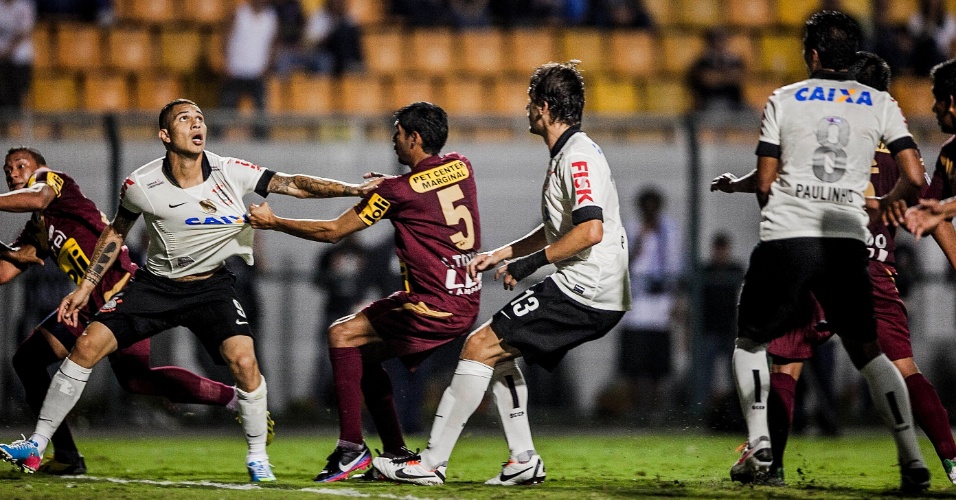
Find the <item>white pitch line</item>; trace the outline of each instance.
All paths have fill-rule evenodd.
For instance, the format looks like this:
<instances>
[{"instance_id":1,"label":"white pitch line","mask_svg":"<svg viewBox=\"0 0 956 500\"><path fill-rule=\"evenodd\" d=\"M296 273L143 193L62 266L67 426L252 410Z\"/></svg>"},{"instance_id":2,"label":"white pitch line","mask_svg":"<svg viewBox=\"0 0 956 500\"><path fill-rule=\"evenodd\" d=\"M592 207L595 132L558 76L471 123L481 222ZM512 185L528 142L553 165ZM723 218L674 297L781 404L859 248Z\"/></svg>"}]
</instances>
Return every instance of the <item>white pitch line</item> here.
<instances>
[{"instance_id":1,"label":"white pitch line","mask_svg":"<svg viewBox=\"0 0 956 500\"><path fill-rule=\"evenodd\" d=\"M83 475L72 478L78 480L102 481L120 484L141 484L161 486L197 486L215 488L227 490L240 490L244 491L255 490L262 490L261 486L254 484L244 484L222 483L210 481L174 481L139 479L128 479ZM378 494L365 493L351 488L324 488L308 487L295 489L286 489L281 491L294 491L346 497L371 498L382 498L398 500L420 500L420 498L412 495Z\"/></svg>"}]
</instances>

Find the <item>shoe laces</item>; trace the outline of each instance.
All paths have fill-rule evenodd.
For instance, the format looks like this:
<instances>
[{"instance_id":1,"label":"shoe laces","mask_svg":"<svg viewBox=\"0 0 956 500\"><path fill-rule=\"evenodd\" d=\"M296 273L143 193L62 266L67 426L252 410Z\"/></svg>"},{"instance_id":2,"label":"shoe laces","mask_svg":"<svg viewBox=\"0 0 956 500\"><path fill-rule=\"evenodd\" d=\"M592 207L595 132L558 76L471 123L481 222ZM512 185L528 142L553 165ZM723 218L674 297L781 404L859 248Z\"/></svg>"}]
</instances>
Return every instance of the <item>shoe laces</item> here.
<instances>
[{"instance_id":1,"label":"shoe laces","mask_svg":"<svg viewBox=\"0 0 956 500\"><path fill-rule=\"evenodd\" d=\"M376 448L374 451L379 456L390 460L394 460L399 458L412 456L419 455L420 451L420 448L415 448L417 449L413 452L407 446L402 446L399 453L383 452Z\"/></svg>"},{"instance_id":2,"label":"shoe laces","mask_svg":"<svg viewBox=\"0 0 956 500\"><path fill-rule=\"evenodd\" d=\"M403 464L401 463L412 465L420 463L421 459L421 454L417 453L405 456L392 459L392 462L396 464Z\"/></svg>"},{"instance_id":3,"label":"shoe laces","mask_svg":"<svg viewBox=\"0 0 956 500\"><path fill-rule=\"evenodd\" d=\"M20 448L28 446L36 447L36 444L26 438L25 435L21 434L21 439L13 441L9 446L12 448Z\"/></svg>"},{"instance_id":4,"label":"shoe laces","mask_svg":"<svg viewBox=\"0 0 956 500\"><path fill-rule=\"evenodd\" d=\"M271 472L270 469L270 464L266 461L254 461L247 464L253 471L257 476L263 475L261 476L267 475Z\"/></svg>"}]
</instances>

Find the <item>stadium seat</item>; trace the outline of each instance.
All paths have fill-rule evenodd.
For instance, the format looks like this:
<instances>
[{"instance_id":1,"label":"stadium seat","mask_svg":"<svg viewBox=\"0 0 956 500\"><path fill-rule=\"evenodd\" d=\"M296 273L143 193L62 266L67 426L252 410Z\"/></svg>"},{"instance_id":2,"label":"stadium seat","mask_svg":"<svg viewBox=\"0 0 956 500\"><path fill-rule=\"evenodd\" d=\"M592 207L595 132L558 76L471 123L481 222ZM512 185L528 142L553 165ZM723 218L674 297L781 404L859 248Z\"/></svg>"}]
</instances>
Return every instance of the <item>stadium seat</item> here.
<instances>
[{"instance_id":1,"label":"stadium seat","mask_svg":"<svg viewBox=\"0 0 956 500\"><path fill-rule=\"evenodd\" d=\"M390 104L387 104L386 110L390 111L414 102L421 101L435 102L437 97L439 97L432 79L413 75L398 76L393 82L392 87L392 92Z\"/></svg>"},{"instance_id":2,"label":"stadium seat","mask_svg":"<svg viewBox=\"0 0 956 500\"><path fill-rule=\"evenodd\" d=\"M338 79L335 95L337 99L336 109L342 112L363 115L375 115L384 114L389 111L389 102L385 86L381 79L367 75L347 74Z\"/></svg>"},{"instance_id":3,"label":"stadium seat","mask_svg":"<svg viewBox=\"0 0 956 500\"><path fill-rule=\"evenodd\" d=\"M100 28L90 24L67 22L69 23L57 23L55 36L57 53L56 64L59 68L74 70L86 70L97 69L101 67L101 57L102 49Z\"/></svg>"},{"instance_id":4,"label":"stadium seat","mask_svg":"<svg viewBox=\"0 0 956 500\"><path fill-rule=\"evenodd\" d=\"M362 37L363 54L367 70L374 75L395 75L407 68L402 63L404 59L403 55L404 39L401 33L395 29L385 29L372 32L364 33Z\"/></svg>"},{"instance_id":5,"label":"stadium seat","mask_svg":"<svg viewBox=\"0 0 956 500\"><path fill-rule=\"evenodd\" d=\"M671 115L678 115L683 113L690 109L692 98L690 93L682 80L661 78L648 81L646 88L646 104L645 108L647 112Z\"/></svg>"},{"instance_id":6,"label":"stadium seat","mask_svg":"<svg viewBox=\"0 0 956 500\"><path fill-rule=\"evenodd\" d=\"M94 112L123 111L130 109L130 97L129 84L125 75L116 73L86 72L82 79L83 109Z\"/></svg>"},{"instance_id":7,"label":"stadium seat","mask_svg":"<svg viewBox=\"0 0 956 500\"><path fill-rule=\"evenodd\" d=\"M744 83L744 102L751 108L757 110L763 110L767 102L773 91L782 86L789 83L780 79L776 80L772 79L748 78Z\"/></svg>"},{"instance_id":8,"label":"stadium seat","mask_svg":"<svg viewBox=\"0 0 956 500\"><path fill-rule=\"evenodd\" d=\"M629 31L614 30L608 38L608 66L615 74L632 77L637 76L645 77L653 75L657 70L655 61L656 55L656 48L653 35L647 31L627 30Z\"/></svg>"},{"instance_id":9,"label":"stadium seat","mask_svg":"<svg viewBox=\"0 0 956 500\"><path fill-rule=\"evenodd\" d=\"M505 34L507 70L514 75L528 78L535 67L550 61L558 61L554 34L551 29L543 28L537 29L524 28L513 30Z\"/></svg>"},{"instance_id":10,"label":"stadium seat","mask_svg":"<svg viewBox=\"0 0 956 500\"><path fill-rule=\"evenodd\" d=\"M205 25L213 25L222 24L229 21L232 14L235 10L235 2L232 0L206 0L202 1L184 0L178 0L176 3L177 16L179 20Z\"/></svg>"},{"instance_id":11,"label":"stadium seat","mask_svg":"<svg viewBox=\"0 0 956 500\"><path fill-rule=\"evenodd\" d=\"M55 50L54 37L51 32L51 26L44 23L40 23L35 26L32 35L32 40L34 48L34 58L33 65L35 69L46 69L54 67L56 56Z\"/></svg>"},{"instance_id":12,"label":"stadium seat","mask_svg":"<svg viewBox=\"0 0 956 500\"><path fill-rule=\"evenodd\" d=\"M509 77L505 76L496 78L492 90L491 102L492 106L491 111L497 114L508 116L519 116L525 113L528 102L528 86L530 75L530 69L528 75L523 77Z\"/></svg>"},{"instance_id":13,"label":"stadium seat","mask_svg":"<svg viewBox=\"0 0 956 500\"><path fill-rule=\"evenodd\" d=\"M750 28L763 28L772 25L775 21L769 0L727 0L726 9L726 16L728 24L732 26Z\"/></svg>"},{"instance_id":14,"label":"stadium seat","mask_svg":"<svg viewBox=\"0 0 956 500\"><path fill-rule=\"evenodd\" d=\"M482 29L480 30L465 30L458 33L460 39L461 49L460 63L462 68L471 75L480 75L491 76L501 71L505 65L504 48L504 34L498 29Z\"/></svg>"},{"instance_id":15,"label":"stadium seat","mask_svg":"<svg viewBox=\"0 0 956 500\"><path fill-rule=\"evenodd\" d=\"M918 11L919 4L918 0L892 0L887 2L887 7L889 11L886 15L891 23L904 24L908 21L909 17L914 13Z\"/></svg>"},{"instance_id":16,"label":"stadium seat","mask_svg":"<svg viewBox=\"0 0 956 500\"><path fill-rule=\"evenodd\" d=\"M289 80L275 76L269 76L266 80L265 110L269 113L279 113L291 110L290 109L292 98L290 94L291 84ZM250 102L253 106L255 104Z\"/></svg>"},{"instance_id":17,"label":"stadium seat","mask_svg":"<svg viewBox=\"0 0 956 500\"><path fill-rule=\"evenodd\" d=\"M672 0L671 6L676 18L672 20L682 26L697 28L707 28L716 26L720 26L724 24L724 8L721 0Z\"/></svg>"},{"instance_id":18,"label":"stadium seat","mask_svg":"<svg viewBox=\"0 0 956 500\"><path fill-rule=\"evenodd\" d=\"M203 61L208 69L217 74L223 74L225 70L224 35L218 31L213 31L206 36L205 47L203 51Z\"/></svg>"},{"instance_id":19,"label":"stadium seat","mask_svg":"<svg viewBox=\"0 0 956 500\"><path fill-rule=\"evenodd\" d=\"M589 104L589 109L595 113L607 115L617 115L632 114L641 110L641 99L639 99L639 89L635 84L633 79L616 77L598 76L591 80L591 84L586 87L588 94L585 98Z\"/></svg>"},{"instance_id":20,"label":"stadium seat","mask_svg":"<svg viewBox=\"0 0 956 500\"><path fill-rule=\"evenodd\" d=\"M747 33L738 32L730 34L728 41L729 51L742 57L749 72L753 70L757 61L756 52L753 41Z\"/></svg>"},{"instance_id":21,"label":"stadium seat","mask_svg":"<svg viewBox=\"0 0 956 500\"><path fill-rule=\"evenodd\" d=\"M286 104L282 107L286 110L298 113L315 114L331 113L334 109L333 88L333 79L326 75L316 75L300 73L295 73L290 76Z\"/></svg>"},{"instance_id":22,"label":"stadium seat","mask_svg":"<svg viewBox=\"0 0 956 500\"><path fill-rule=\"evenodd\" d=\"M137 73L149 72L154 66L153 49L154 45L151 34L147 29L125 28L118 28L109 31L107 35L107 65L113 69Z\"/></svg>"},{"instance_id":23,"label":"stadium seat","mask_svg":"<svg viewBox=\"0 0 956 500\"><path fill-rule=\"evenodd\" d=\"M185 97L182 83L178 77L169 74L149 74L137 75L134 84L134 94L135 98L132 104L133 108L141 111L154 112L161 109L165 104L181 97Z\"/></svg>"},{"instance_id":24,"label":"stadium seat","mask_svg":"<svg viewBox=\"0 0 956 500\"><path fill-rule=\"evenodd\" d=\"M412 70L431 76L443 75L452 72L454 55L452 31L444 29L417 29L412 32L407 48L414 57L404 58Z\"/></svg>"},{"instance_id":25,"label":"stadium seat","mask_svg":"<svg viewBox=\"0 0 956 500\"><path fill-rule=\"evenodd\" d=\"M671 0L644 0L644 5L657 25L663 27L671 27L675 22L676 12L674 12L673 3Z\"/></svg>"},{"instance_id":26,"label":"stadium seat","mask_svg":"<svg viewBox=\"0 0 956 500\"><path fill-rule=\"evenodd\" d=\"M76 110L79 105L77 82L73 74L67 74L60 71L42 72L38 71L33 75L31 92L33 111L65 111Z\"/></svg>"},{"instance_id":27,"label":"stadium seat","mask_svg":"<svg viewBox=\"0 0 956 500\"><path fill-rule=\"evenodd\" d=\"M455 76L443 79L442 90L436 103L452 115L475 115L489 112L488 107L490 90L489 82L479 77Z\"/></svg>"},{"instance_id":28,"label":"stadium seat","mask_svg":"<svg viewBox=\"0 0 956 500\"><path fill-rule=\"evenodd\" d=\"M664 71L672 75L683 75L704 50L705 44L701 36L682 31L670 31L663 33L660 37L661 49L661 61Z\"/></svg>"},{"instance_id":29,"label":"stadium seat","mask_svg":"<svg viewBox=\"0 0 956 500\"><path fill-rule=\"evenodd\" d=\"M894 77L891 83L890 92L893 97L897 99L900 107L906 117L911 118L930 118L934 117L932 110L934 103L934 98L931 91L932 86L929 78L909 76Z\"/></svg>"},{"instance_id":30,"label":"stadium seat","mask_svg":"<svg viewBox=\"0 0 956 500\"><path fill-rule=\"evenodd\" d=\"M607 51L604 45L605 34L597 30L587 29L575 29L565 31L559 35L560 54L560 61L566 61L576 59L581 61L581 69L585 71L602 71L605 66L605 55Z\"/></svg>"},{"instance_id":31,"label":"stadium seat","mask_svg":"<svg viewBox=\"0 0 956 500\"><path fill-rule=\"evenodd\" d=\"M147 24L160 25L172 22L176 19L179 9L174 0L129 0L128 2L119 2L124 5L116 12L123 17L121 18ZM204 0L207 2L212 2L216 0ZM192 3L189 8L193 8Z\"/></svg>"},{"instance_id":32,"label":"stadium seat","mask_svg":"<svg viewBox=\"0 0 956 500\"><path fill-rule=\"evenodd\" d=\"M766 73L782 76L805 76L806 72L805 63L803 59L803 49L802 40L794 35L768 33L761 36L758 41L759 49L759 70Z\"/></svg>"},{"instance_id":33,"label":"stadium seat","mask_svg":"<svg viewBox=\"0 0 956 500\"><path fill-rule=\"evenodd\" d=\"M352 17L359 25L366 26L382 24L386 19L386 3L381 0L351 0L349 3L349 12Z\"/></svg>"},{"instance_id":34,"label":"stadium seat","mask_svg":"<svg viewBox=\"0 0 956 500\"><path fill-rule=\"evenodd\" d=\"M788 0L775 2L777 7L776 12L776 17L781 24L787 27L802 29L805 22L811 14L818 10L820 5L820 0ZM892 0L891 3L896 0Z\"/></svg>"},{"instance_id":35,"label":"stadium seat","mask_svg":"<svg viewBox=\"0 0 956 500\"><path fill-rule=\"evenodd\" d=\"M853 17L859 22L870 20L872 15L873 0L841 0L841 10Z\"/></svg>"},{"instance_id":36,"label":"stadium seat","mask_svg":"<svg viewBox=\"0 0 956 500\"><path fill-rule=\"evenodd\" d=\"M162 29L159 36L160 40L161 64L163 68L184 74L196 71L203 56L202 38L199 31L194 29Z\"/></svg>"}]
</instances>

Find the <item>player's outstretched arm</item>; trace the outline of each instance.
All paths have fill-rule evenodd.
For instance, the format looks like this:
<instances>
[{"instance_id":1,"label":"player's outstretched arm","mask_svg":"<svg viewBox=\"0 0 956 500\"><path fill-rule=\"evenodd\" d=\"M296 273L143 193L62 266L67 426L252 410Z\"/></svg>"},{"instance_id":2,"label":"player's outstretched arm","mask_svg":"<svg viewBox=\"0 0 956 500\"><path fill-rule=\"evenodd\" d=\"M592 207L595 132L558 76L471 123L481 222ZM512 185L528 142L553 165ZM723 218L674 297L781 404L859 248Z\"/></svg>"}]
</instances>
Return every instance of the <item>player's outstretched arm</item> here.
<instances>
[{"instance_id":1,"label":"player's outstretched arm","mask_svg":"<svg viewBox=\"0 0 956 500\"><path fill-rule=\"evenodd\" d=\"M78 322L78 313L88 302L91 294L106 272L119 256L124 242L129 232L138 218L138 214L132 214L121 208L115 218L102 232L97 242L90 261L91 263L77 288L63 299L58 309L58 321L64 322L70 326L76 326Z\"/></svg>"},{"instance_id":2,"label":"player's outstretched arm","mask_svg":"<svg viewBox=\"0 0 956 500\"><path fill-rule=\"evenodd\" d=\"M519 239L490 251L479 253L467 266L467 271L472 278L476 278L479 273L493 268L503 260L512 259L525 256L544 248L547 244L543 223L524 236Z\"/></svg>"},{"instance_id":3,"label":"player's outstretched arm","mask_svg":"<svg viewBox=\"0 0 956 500\"><path fill-rule=\"evenodd\" d=\"M756 193L757 170L755 169L740 178L731 173L725 173L713 179L710 188L710 192L718 191L728 193L736 193L740 192L747 193Z\"/></svg>"},{"instance_id":4,"label":"player's outstretched arm","mask_svg":"<svg viewBox=\"0 0 956 500\"><path fill-rule=\"evenodd\" d=\"M332 220L297 219L288 219L275 215L268 203L259 204L252 204L249 208L249 222L254 228L280 231L304 239L331 243L335 243L347 235L361 230L367 227L360 217L350 208L336 219Z\"/></svg>"},{"instance_id":5,"label":"player's outstretched arm","mask_svg":"<svg viewBox=\"0 0 956 500\"><path fill-rule=\"evenodd\" d=\"M37 183L32 186L19 189L6 193L0 194L0 211L21 213L39 211L45 209L56 197L55 191L45 183Z\"/></svg>"},{"instance_id":6,"label":"player's outstretched arm","mask_svg":"<svg viewBox=\"0 0 956 500\"><path fill-rule=\"evenodd\" d=\"M944 221L938 225L932 233L933 237L939 247L943 252L953 269L956 270L956 228L949 222Z\"/></svg>"},{"instance_id":7,"label":"player's outstretched arm","mask_svg":"<svg viewBox=\"0 0 956 500\"><path fill-rule=\"evenodd\" d=\"M754 192L757 198L759 206L763 208L769 200L772 184L778 178L779 158L768 156L759 156L756 169L754 172Z\"/></svg>"},{"instance_id":8,"label":"player's outstretched arm","mask_svg":"<svg viewBox=\"0 0 956 500\"><path fill-rule=\"evenodd\" d=\"M37 249L32 245L22 245L18 247L11 247L0 241L0 285L8 283L10 281L31 265L44 265L43 259L39 258L36 253Z\"/></svg>"},{"instance_id":9,"label":"player's outstretched arm","mask_svg":"<svg viewBox=\"0 0 956 500\"><path fill-rule=\"evenodd\" d=\"M376 188L382 181L384 177L376 176L371 177L361 184L353 184L309 175L276 173L269 182L268 192L282 194L302 198L323 198L353 196L364 196Z\"/></svg>"},{"instance_id":10,"label":"player's outstretched arm","mask_svg":"<svg viewBox=\"0 0 956 500\"><path fill-rule=\"evenodd\" d=\"M909 208L905 213L904 217L906 229L913 233L917 239L921 238L924 234L931 233L935 231L937 227L945 223L956 214L956 198L952 198L941 201L933 199L926 199L920 200L918 205Z\"/></svg>"},{"instance_id":11,"label":"player's outstretched arm","mask_svg":"<svg viewBox=\"0 0 956 500\"><path fill-rule=\"evenodd\" d=\"M547 264L558 262L569 258L587 249L600 242L603 238L603 222L598 219L591 219L576 225L567 233L550 245L522 258L511 261L497 269L495 275L495 280L502 275L505 289L513 289L519 281L530 275L539 268Z\"/></svg>"}]
</instances>

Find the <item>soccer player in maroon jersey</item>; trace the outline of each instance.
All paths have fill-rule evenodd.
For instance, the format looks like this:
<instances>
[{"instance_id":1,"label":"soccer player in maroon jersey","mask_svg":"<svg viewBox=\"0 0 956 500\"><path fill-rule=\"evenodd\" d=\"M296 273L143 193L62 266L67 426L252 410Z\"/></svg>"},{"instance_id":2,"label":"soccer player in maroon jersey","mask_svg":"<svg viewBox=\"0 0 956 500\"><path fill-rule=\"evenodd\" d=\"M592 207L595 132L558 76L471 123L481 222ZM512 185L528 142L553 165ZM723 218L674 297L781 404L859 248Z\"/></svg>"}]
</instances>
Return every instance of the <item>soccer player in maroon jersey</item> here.
<instances>
[{"instance_id":1,"label":"soccer player in maroon jersey","mask_svg":"<svg viewBox=\"0 0 956 500\"><path fill-rule=\"evenodd\" d=\"M395 228L396 252L400 260L406 289L374 302L357 314L338 319L329 329L330 355L339 407L340 433L337 446L314 481L329 482L346 479L350 472L368 467L372 457L361 433L361 410L362 394L383 441L384 455L395 457L408 455L393 404L391 383L380 362L397 355L409 369L413 369L439 346L468 333L478 314L481 280L469 277L466 266L480 247L480 227L474 171L468 159L456 153L440 154L448 134L447 115L439 106L419 101L395 111L394 148L400 162L412 169L406 174L384 179L375 192L334 220L294 220L274 216L267 203L250 206L250 222L254 228L277 230L306 239L333 243L378 221L389 218Z\"/></svg>"},{"instance_id":2,"label":"soccer player in maroon jersey","mask_svg":"<svg viewBox=\"0 0 956 500\"><path fill-rule=\"evenodd\" d=\"M0 284L7 284L32 264L43 264L43 258L48 257L75 282L79 282L90 263L89 258L106 223L104 217L91 200L83 195L77 183L66 173L49 169L43 156L33 148L17 147L9 150L5 158L4 171L9 193L0 194L0 212L32 212L33 216L12 245L0 250ZM127 250L124 246L120 257L104 276L88 305L80 312L81 323L73 327L57 321L56 310L51 313L18 348L13 357L14 368L24 387L27 403L38 413L51 381L47 366L65 358L90 319L110 297L123 287L137 268L130 260ZM110 356L111 365L120 385L130 393L163 396L174 402L216 405L234 408L236 393L233 387L205 378L179 367L170 366L151 368L149 364L150 342L147 338ZM39 470L52 474L66 475L85 474L85 461L78 451L66 422L51 436L55 451L53 459L43 464Z\"/></svg>"}]
</instances>

